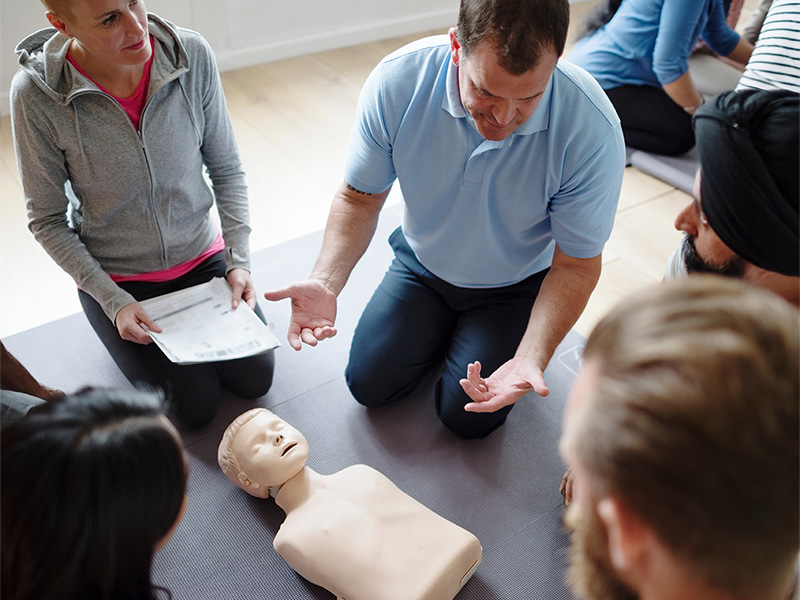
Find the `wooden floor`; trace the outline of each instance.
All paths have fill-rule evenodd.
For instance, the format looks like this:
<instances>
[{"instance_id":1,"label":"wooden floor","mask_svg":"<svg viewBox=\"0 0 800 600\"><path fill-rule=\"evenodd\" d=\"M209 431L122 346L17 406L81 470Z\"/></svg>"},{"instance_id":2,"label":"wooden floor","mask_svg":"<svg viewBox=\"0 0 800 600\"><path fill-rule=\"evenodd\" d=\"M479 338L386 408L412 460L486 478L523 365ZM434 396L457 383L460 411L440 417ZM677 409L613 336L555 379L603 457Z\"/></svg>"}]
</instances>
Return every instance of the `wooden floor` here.
<instances>
[{"instance_id":1,"label":"wooden floor","mask_svg":"<svg viewBox=\"0 0 800 600\"><path fill-rule=\"evenodd\" d=\"M344 153L355 110L358 91L369 72L384 55L410 41L439 30L275 62L224 73L222 77L230 111L246 169L250 191L253 233L250 242L254 251L324 228L330 200L342 179ZM0 338L79 311L74 283L41 249L28 230L8 116L0 122ZM688 195L630 167L626 169L615 227L606 249L601 280L576 328L586 336L594 324L618 299L636 289L661 281L666 259L682 237L673 227L674 217L689 200ZM578 23L585 9L581 4L573 7L573 23ZM256 281L260 293L272 285L267 281ZM388 202L399 201L394 192Z\"/></svg>"}]
</instances>

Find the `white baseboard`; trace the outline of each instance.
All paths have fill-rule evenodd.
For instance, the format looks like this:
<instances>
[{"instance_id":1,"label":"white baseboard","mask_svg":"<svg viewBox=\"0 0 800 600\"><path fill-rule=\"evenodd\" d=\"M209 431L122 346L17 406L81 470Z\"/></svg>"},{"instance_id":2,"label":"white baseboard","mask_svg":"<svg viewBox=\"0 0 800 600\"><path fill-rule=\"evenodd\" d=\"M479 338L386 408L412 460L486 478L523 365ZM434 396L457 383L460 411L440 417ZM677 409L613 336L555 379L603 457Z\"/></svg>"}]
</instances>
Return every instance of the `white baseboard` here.
<instances>
[{"instance_id":1,"label":"white baseboard","mask_svg":"<svg viewBox=\"0 0 800 600\"><path fill-rule=\"evenodd\" d=\"M229 50L215 51L218 64L221 72L289 58L302 55L325 51L418 32L445 27L455 23L457 16L457 10L444 10L391 21L378 22L365 27L350 29L342 29L320 35L309 36L272 44L238 50ZM0 95L0 116L9 115L9 91L5 90Z\"/></svg>"},{"instance_id":2,"label":"white baseboard","mask_svg":"<svg viewBox=\"0 0 800 600\"><path fill-rule=\"evenodd\" d=\"M335 31L329 31L322 35L317 34L276 43L238 50L223 51L216 54L218 64L221 71L236 69L279 60L361 44L392 37L401 36L444 27L454 24L458 13L453 10L444 10L406 18L374 23L366 27L340 29Z\"/></svg>"}]
</instances>

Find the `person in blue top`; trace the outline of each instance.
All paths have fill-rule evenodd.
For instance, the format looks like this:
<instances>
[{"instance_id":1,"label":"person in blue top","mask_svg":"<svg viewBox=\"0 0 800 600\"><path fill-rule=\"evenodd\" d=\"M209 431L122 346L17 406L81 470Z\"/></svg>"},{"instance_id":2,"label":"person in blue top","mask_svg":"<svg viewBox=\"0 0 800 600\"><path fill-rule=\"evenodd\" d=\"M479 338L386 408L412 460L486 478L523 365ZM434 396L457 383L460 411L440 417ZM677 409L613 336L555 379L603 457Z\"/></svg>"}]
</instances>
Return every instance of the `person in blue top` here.
<instances>
[{"instance_id":1,"label":"person in blue top","mask_svg":"<svg viewBox=\"0 0 800 600\"><path fill-rule=\"evenodd\" d=\"M754 47L726 24L724 0L623 0L600 0L611 5L606 12L609 21L576 43L567 60L591 73L607 93L620 117L627 147L667 155L681 155L695 146L690 116L705 102L696 89L689 74L688 60L697 41L701 37L713 51L745 65Z\"/></svg>"},{"instance_id":2,"label":"person in blue top","mask_svg":"<svg viewBox=\"0 0 800 600\"><path fill-rule=\"evenodd\" d=\"M531 390L544 397L549 391L542 374L554 351L580 315L599 277L602 251L613 224L624 167L624 143L619 121L602 89L581 69L558 59L565 46L569 16L568 0L462 0L457 26L446 35L419 40L385 57L370 75L363 88L346 158L345 180L334 197L319 258L309 279L265 294L272 301L291 298L293 310L288 333L289 344L296 350L335 335L336 299L373 236L380 210L395 180L400 181L405 207L403 224L389 238L396 257L362 315L353 337L346 380L355 399L368 406L382 406L409 395L426 373L441 369L434 397L438 416L451 431L464 438L484 437L503 423L514 402Z\"/></svg>"}]
</instances>

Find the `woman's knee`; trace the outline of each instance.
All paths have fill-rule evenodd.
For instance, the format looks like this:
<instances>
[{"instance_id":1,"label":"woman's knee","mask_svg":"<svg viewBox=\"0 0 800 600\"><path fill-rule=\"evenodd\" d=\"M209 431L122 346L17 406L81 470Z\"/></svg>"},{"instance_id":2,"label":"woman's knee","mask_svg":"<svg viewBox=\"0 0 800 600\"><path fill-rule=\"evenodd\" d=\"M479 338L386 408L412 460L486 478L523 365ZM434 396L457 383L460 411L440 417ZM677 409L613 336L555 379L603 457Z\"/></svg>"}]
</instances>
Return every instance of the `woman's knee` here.
<instances>
[{"instance_id":1,"label":"woman's knee","mask_svg":"<svg viewBox=\"0 0 800 600\"><path fill-rule=\"evenodd\" d=\"M191 430L201 429L211 423L218 411L220 402L221 388L215 377L199 377L199 378L171 381L166 384L165 390L169 406L169 413L179 426Z\"/></svg>"},{"instance_id":2,"label":"woman's knee","mask_svg":"<svg viewBox=\"0 0 800 600\"><path fill-rule=\"evenodd\" d=\"M274 350L267 353L239 361L233 361L229 364L219 363L215 366L222 386L244 399L251 399L258 398L266 394L271 387L273 381L275 362Z\"/></svg>"}]
</instances>

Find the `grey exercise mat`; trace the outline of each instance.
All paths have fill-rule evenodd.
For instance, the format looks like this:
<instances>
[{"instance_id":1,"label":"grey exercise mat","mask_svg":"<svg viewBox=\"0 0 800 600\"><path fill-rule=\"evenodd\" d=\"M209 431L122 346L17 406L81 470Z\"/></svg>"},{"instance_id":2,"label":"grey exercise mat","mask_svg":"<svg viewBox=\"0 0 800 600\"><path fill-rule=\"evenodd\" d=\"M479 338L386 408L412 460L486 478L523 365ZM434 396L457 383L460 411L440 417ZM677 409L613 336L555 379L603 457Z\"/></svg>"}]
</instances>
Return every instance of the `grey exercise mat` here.
<instances>
[{"instance_id":1,"label":"grey exercise mat","mask_svg":"<svg viewBox=\"0 0 800 600\"><path fill-rule=\"evenodd\" d=\"M660 155L639 150L635 150L630 154L629 161L632 166L641 171L674 186L692 196L695 175L699 167L699 157L696 146L686 153L676 157Z\"/></svg>"},{"instance_id":2,"label":"grey exercise mat","mask_svg":"<svg viewBox=\"0 0 800 600\"><path fill-rule=\"evenodd\" d=\"M301 431L311 446L310 468L328 474L357 463L367 464L386 474L395 484L433 510L478 535L484 549L484 562L457 598L461 600L558 600L571 598L563 581L569 542L562 525L563 511L558 487L564 470L557 449L563 404L579 366L583 338L573 331L561 345L545 375L552 394L545 399L531 395L519 401L504 426L483 440L461 440L445 429L436 418L432 397L433 377L423 380L410 398L383 409L371 410L355 403L342 378L352 333L362 309L393 256L386 240L401 218L399 205L385 208L374 240L339 299L338 336L296 353L285 343L277 350L275 380L269 394L254 402L226 396L216 420L203 431L183 434L190 468L188 511L170 543L155 556L154 580L172 591L175 600L270 599L285 600L330 599L334 596L297 576L272 549L272 540L285 515L271 500L254 499L230 484L216 465L216 450L223 431L234 417L253 406L268 407ZM70 392L86 385L125 387L129 386L80 313L4 339L6 346L41 380ZM252 273L260 292L308 275L321 245L321 232L255 253ZM260 302L280 339L284 341L290 308L288 301L274 304Z\"/></svg>"}]
</instances>

